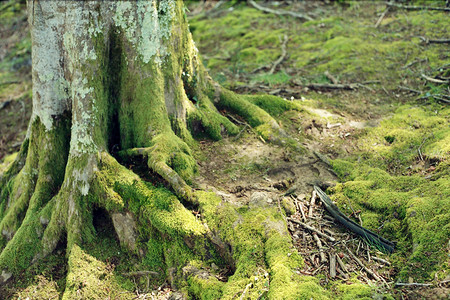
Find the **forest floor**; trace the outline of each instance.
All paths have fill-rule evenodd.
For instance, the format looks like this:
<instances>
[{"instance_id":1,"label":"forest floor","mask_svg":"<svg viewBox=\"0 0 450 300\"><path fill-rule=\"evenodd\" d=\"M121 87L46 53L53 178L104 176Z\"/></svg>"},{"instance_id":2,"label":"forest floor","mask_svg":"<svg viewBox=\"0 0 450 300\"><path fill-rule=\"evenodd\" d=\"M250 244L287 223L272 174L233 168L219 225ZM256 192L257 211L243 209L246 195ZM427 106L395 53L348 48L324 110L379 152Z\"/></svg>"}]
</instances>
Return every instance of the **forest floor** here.
<instances>
[{"instance_id":1,"label":"forest floor","mask_svg":"<svg viewBox=\"0 0 450 300\"><path fill-rule=\"evenodd\" d=\"M450 60L448 48L448 12L425 10L414 11L386 6L384 2L354 2L341 4L315 1L279 1L258 3L279 11L307 12L312 21L260 11L248 2L233 1L205 2L190 1L188 7L190 28L204 63L212 77L222 85L238 93L272 94L300 103L303 111L281 113L278 120L285 130L307 150L302 152L265 141L235 116L230 116L242 129L240 136L226 138L218 142L202 139L196 152L200 172L193 186L199 189L211 189L225 199L239 206L275 205L287 215L289 228L295 245L306 262L298 274L315 276L321 285L334 292L351 296L354 289L366 290L369 297L378 294L401 299L447 298L450 293L450 200L450 114L449 101ZM23 3L10 1L0 5L0 174L14 157L25 135L31 111L31 72L30 43ZM396 242L396 252L391 255L386 255L367 244L332 219L312 192L315 184L325 189L341 210L356 222L388 239ZM171 291L163 286L158 290L140 293L150 298L167 299ZM8 286L10 294L26 295L26 281ZM442 6L442 1L414 1L416 5ZM298 221L308 224L334 240L304 228ZM29 279L48 287L48 278ZM338 287L337 282L345 282L349 288ZM56 260L50 264L60 274ZM447 44L437 42L447 38Z\"/></svg>"}]
</instances>

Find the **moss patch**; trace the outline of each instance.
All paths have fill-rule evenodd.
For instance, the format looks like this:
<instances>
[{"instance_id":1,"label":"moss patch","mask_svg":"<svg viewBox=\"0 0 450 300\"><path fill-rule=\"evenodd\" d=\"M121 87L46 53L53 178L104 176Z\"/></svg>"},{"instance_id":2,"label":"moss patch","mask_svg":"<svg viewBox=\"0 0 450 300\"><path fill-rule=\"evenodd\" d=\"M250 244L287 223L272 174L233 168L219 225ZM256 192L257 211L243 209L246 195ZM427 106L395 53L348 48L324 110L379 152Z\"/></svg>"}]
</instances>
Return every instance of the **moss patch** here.
<instances>
[{"instance_id":1,"label":"moss patch","mask_svg":"<svg viewBox=\"0 0 450 300\"><path fill-rule=\"evenodd\" d=\"M449 134L449 109L426 109L415 107L405 106L398 109L394 115L381 123L379 127L370 130L359 140L362 151L352 159L334 161L333 165L335 169L345 181L333 188L333 198L344 210L348 209L347 205L349 200L355 209L361 209L364 225L397 242L396 253L392 255L401 280L406 280L410 277L417 281L429 280L437 276L442 279L450 272L449 265L445 263L450 232L450 180L448 170L450 154L446 146L442 146ZM385 137L390 137L391 143Z\"/></svg>"}]
</instances>

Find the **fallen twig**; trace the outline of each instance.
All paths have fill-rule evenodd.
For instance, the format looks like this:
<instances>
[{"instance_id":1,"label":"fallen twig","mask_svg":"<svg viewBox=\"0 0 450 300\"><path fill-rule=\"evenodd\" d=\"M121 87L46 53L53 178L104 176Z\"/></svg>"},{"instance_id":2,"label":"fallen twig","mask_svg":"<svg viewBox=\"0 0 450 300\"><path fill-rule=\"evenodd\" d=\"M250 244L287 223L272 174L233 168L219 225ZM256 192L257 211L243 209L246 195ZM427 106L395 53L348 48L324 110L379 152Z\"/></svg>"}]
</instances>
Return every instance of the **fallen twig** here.
<instances>
[{"instance_id":1,"label":"fallen twig","mask_svg":"<svg viewBox=\"0 0 450 300\"><path fill-rule=\"evenodd\" d=\"M252 288L253 283L248 283L250 284L247 284L240 298L240 300L243 300L247 291L251 286Z\"/></svg>"},{"instance_id":2,"label":"fallen twig","mask_svg":"<svg viewBox=\"0 0 450 300\"><path fill-rule=\"evenodd\" d=\"M354 90L358 88L358 85L356 84L325 84L313 83L303 84L297 81L294 81L294 84L312 89L319 90L339 89L350 90Z\"/></svg>"},{"instance_id":3,"label":"fallen twig","mask_svg":"<svg viewBox=\"0 0 450 300\"><path fill-rule=\"evenodd\" d=\"M315 232L312 234L314 239L315 240L317 245L319 249L320 260L322 264L323 263L326 262L326 257L324 252L323 251L323 247L321 241L318 236L316 232Z\"/></svg>"},{"instance_id":4,"label":"fallen twig","mask_svg":"<svg viewBox=\"0 0 450 300\"><path fill-rule=\"evenodd\" d=\"M287 35L284 35L284 39L281 46L282 53L280 57L274 62L269 72L269 74L273 74L273 73L278 65L284 60L287 54L286 47L286 46L288 39Z\"/></svg>"},{"instance_id":5,"label":"fallen twig","mask_svg":"<svg viewBox=\"0 0 450 300\"><path fill-rule=\"evenodd\" d=\"M402 86L398 86L399 89L402 90L408 91L411 92L418 94L421 94L424 93L418 90L413 89L406 87Z\"/></svg>"},{"instance_id":6,"label":"fallen twig","mask_svg":"<svg viewBox=\"0 0 450 300\"><path fill-rule=\"evenodd\" d=\"M333 84L339 84L339 81L332 75L327 71L325 71L324 74Z\"/></svg>"},{"instance_id":7,"label":"fallen twig","mask_svg":"<svg viewBox=\"0 0 450 300\"><path fill-rule=\"evenodd\" d=\"M306 217L303 209L303 204L299 202L299 204L298 202L299 206L302 217L303 220L306 221Z\"/></svg>"},{"instance_id":8,"label":"fallen twig","mask_svg":"<svg viewBox=\"0 0 450 300\"><path fill-rule=\"evenodd\" d=\"M450 11L450 8L444 7L438 7L420 6L410 6L402 5L390 2L387 2L386 5L390 7L401 8L401 9L412 10L431 10L446 11Z\"/></svg>"},{"instance_id":9,"label":"fallen twig","mask_svg":"<svg viewBox=\"0 0 450 300\"><path fill-rule=\"evenodd\" d=\"M371 270L362 263L345 245L345 248L351 257L352 258L369 274L375 279L378 281L381 281L381 279Z\"/></svg>"},{"instance_id":10,"label":"fallen twig","mask_svg":"<svg viewBox=\"0 0 450 300\"><path fill-rule=\"evenodd\" d=\"M325 238L331 241L332 242L336 241L336 239L319 231L319 230L309 225L292 218L288 218L286 219L292 222L300 225L311 231L316 233L324 238Z\"/></svg>"},{"instance_id":11,"label":"fallen twig","mask_svg":"<svg viewBox=\"0 0 450 300\"><path fill-rule=\"evenodd\" d=\"M437 44L448 44L450 43L450 39L430 39L422 36L418 37L426 44L436 43Z\"/></svg>"},{"instance_id":12,"label":"fallen twig","mask_svg":"<svg viewBox=\"0 0 450 300\"><path fill-rule=\"evenodd\" d=\"M372 259L378 262L382 263L386 265L390 265L392 264L388 261L381 258L380 258L373 256L372 255Z\"/></svg>"},{"instance_id":13,"label":"fallen twig","mask_svg":"<svg viewBox=\"0 0 450 300\"><path fill-rule=\"evenodd\" d=\"M348 273L348 271L344 264L339 256L336 256L336 259L340 267L344 273L344 274Z\"/></svg>"},{"instance_id":14,"label":"fallen twig","mask_svg":"<svg viewBox=\"0 0 450 300\"><path fill-rule=\"evenodd\" d=\"M433 286L433 284L419 283L395 283L395 286Z\"/></svg>"},{"instance_id":15,"label":"fallen twig","mask_svg":"<svg viewBox=\"0 0 450 300\"><path fill-rule=\"evenodd\" d=\"M428 76L424 74L420 74L422 75L420 76L428 81L440 84L448 83L448 81L446 81L438 79L433 78Z\"/></svg>"},{"instance_id":16,"label":"fallen twig","mask_svg":"<svg viewBox=\"0 0 450 300\"><path fill-rule=\"evenodd\" d=\"M307 15L299 13L292 12L290 11L276 10L265 7L258 4L254 1L252 0L248 0L248 3L255 8L268 13L271 13L279 15L287 15L298 18L308 20L306 21L311 21L314 19Z\"/></svg>"},{"instance_id":17,"label":"fallen twig","mask_svg":"<svg viewBox=\"0 0 450 300\"><path fill-rule=\"evenodd\" d=\"M405 69L410 67L417 63L427 62L428 60L428 58L424 58L426 59L417 59L403 66L402 69Z\"/></svg>"},{"instance_id":18,"label":"fallen twig","mask_svg":"<svg viewBox=\"0 0 450 300\"><path fill-rule=\"evenodd\" d=\"M336 256L333 252L331 255L330 253L330 276L331 278L335 278L336 276Z\"/></svg>"},{"instance_id":19,"label":"fallen twig","mask_svg":"<svg viewBox=\"0 0 450 300\"><path fill-rule=\"evenodd\" d=\"M313 209L315 202L316 196L317 196L315 191L313 191L311 197L308 216L310 219L313 215Z\"/></svg>"},{"instance_id":20,"label":"fallen twig","mask_svg":"<svg viewBox=\"0 0 450 300\"><path fill-rule=\"evenodd\" d=\"M377 21L375 25L375 28L377 28L381 23L386 14L389 10L389 6L388 5Z\"/></svg>"}]
</instances>

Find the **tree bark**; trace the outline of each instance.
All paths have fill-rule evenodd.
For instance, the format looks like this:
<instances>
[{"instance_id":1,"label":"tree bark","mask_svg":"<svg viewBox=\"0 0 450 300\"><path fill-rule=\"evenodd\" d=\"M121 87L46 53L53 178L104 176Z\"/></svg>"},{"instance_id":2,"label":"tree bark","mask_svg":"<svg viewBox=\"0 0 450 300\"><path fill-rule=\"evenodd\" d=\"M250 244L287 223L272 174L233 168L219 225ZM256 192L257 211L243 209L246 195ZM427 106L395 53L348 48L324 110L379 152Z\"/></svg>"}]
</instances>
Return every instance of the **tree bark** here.
<instances>
[{"instance_id":1,"label":"tree bark","mask_svg":"<svg viewBox=\"0 0 450 300\"><path fill-rule=\"evenodd\" d=\"M298 109L295 104L272 96L240 96L220 87L209 77L202 64L196 47L189 32L182 1L139 1L135 2L93 1L27 1L32 40L33 112L26 139L15 162L1 178L0 211L0 282L4 282L53 252L62 240L65 244L69 267L63 299L77 298L81 288L83 297L90 297L83 279L83 264L91 260L84 249L99 239L93 223L93 213L97 208L106 211L122 246L130 253L150 262L150 270L173 279L174 286L187 294L197 294L209 291L218 297L228 298L247 286L255 272L270 275L271 282L280 282L268 292L275 300L283 291L283 287L293 285L292 270L302 261L280 258L292 245L286 230L275 230L271 220L263 224L256 238L233 233L234 222L242 217L231 204L224 203L215 195L205 192L194 192L189 185L196 171L196 163L191 150L196 142L193 136L207 136L214 140L239 133L239 128L219 112L219 108L242 116L264 139L283 144L291 141L270 114L271 108ZM143 158L150 170L158 174L169 188L161 188L147 182L123 165L124 161ZM227 265L233 274L226 283L219 282L214 276L204 276L191 263L194 259L213 262L223 267ZM258 258L248 257L245 248L248 242L261 244ZM199 222L184 205L194 205L203 212L204 218ZM268 219L278 214L276 209L257 212ZM260 281L253 284L247 295L256 294ZM102 280L97 278L90 287L102 286ZM152 265L163 268L151 270ZM179 250L170 252L175 246Z\"/></svg>"}]
</instances>

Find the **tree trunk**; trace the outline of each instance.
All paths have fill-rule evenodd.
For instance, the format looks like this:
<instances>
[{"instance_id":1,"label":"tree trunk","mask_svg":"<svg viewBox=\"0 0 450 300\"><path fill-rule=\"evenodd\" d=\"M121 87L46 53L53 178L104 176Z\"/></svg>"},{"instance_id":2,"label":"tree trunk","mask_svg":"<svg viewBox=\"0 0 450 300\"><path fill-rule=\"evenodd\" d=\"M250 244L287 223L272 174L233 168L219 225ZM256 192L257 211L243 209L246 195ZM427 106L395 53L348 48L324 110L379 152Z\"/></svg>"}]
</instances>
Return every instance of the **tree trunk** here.
<instances>
[{"instance_id":1,"label":"tree trunk","mask_svg":"<svg viewBox=\"0 0 450 300\"><path fill-rule=\"evenodd\" d=\"M194 137L203 135L215 140L239 133L238 127L219 113L219 109L241 116L265 139L277 143L294 143L284 133L270 114L275 109L298 109L293 103L271 96L240 96L220 87L208 75L201 63L199 55L189 32L182 1L103 2L85 1L28 1L28 8L32 40L33 82L33 112L26 139L16 160L0 180L0 229L1 233L0 280L4 282L53 252L59 244L64 243L69 266L64 295L65 299L102 297L98 294L104 281L100 275L86 284L83 265L91 259L86 250L87 245L97 242L94 211L106 211L123 248L147 263L148 269L159 273L161 278L171 278L173 285L185 293L204 298L230 298L246 289L247 296L252 298L267 292L272 299L285 298L286 289L295 297L293 269L303 263L299 255L285 256L292 245L285 224L275 208L263 208L244 215L212 193L192 190L189 184L196 171L196 163L191 150L196 144ZM166 184L166 188L153 185L123 165L130 161L142 161ZM231 269L227 282L218 281L207 268L211 263ZM204 218L199 222L185 206L198 207ZM240 223L252 226L257 234L245 233ZM128 294L122 293L118 298L126 298ZM245 288L251 282L252 288Z\"/></svg>"}]
</instances>

